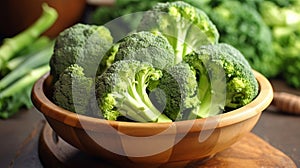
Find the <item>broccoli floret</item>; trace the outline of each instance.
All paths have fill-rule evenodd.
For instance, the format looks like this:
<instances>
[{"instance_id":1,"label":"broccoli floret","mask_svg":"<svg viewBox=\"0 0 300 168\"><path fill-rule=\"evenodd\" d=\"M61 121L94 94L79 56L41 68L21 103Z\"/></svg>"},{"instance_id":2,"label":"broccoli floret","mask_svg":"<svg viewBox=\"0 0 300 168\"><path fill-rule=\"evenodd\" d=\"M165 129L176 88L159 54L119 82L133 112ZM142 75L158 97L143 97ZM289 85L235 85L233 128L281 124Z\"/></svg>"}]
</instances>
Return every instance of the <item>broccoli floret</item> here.
<instances>
[{"instance_id":1,"label":"broccoli floret","mask_svg":"<svg viewBox=\"0 0 300 168\"><path fill-rule=\"evenodd\" d=\"M156 70L151 64L137 61L135 60L122 60L113 63L104 73L96 78L96 95L99 106L104 118L110 120L118 120L118 118L122 116L134 121L141 122L170 122L171 120L163 114L160 113L157 109L152 103L147 93L147 85L152 81L156 81L162 76L162 72L160 70Z\"/></svg>"},{"instance_id":2,"label":"broccoli floret","mask_svg":"<svg viewBox=\"0 0 300 168\"><path fill-rule=\"evenodd\" d=\"M174 121L182 120L187 119L191 119L190 116L191 111L195 110L197 111L199 107L200 102L197 96L197 92L198 86L195 73L191 69L188 64L182 62L174 66L167 69L163 70L163 75L158 84L156 88L149 93L154 97L152 101L158 103L154 103L164 114Z\"/></svg>"},{"instance_id":3,"label":"broccoli floret","mask_svg":"<svg viewBox=\"0 0 300 168\"><path fill-rule=\"evenodd\" d=\"M119 41L114 44L105 55L101 62L99 66L98 73L96 74L100 75L101 74L116 61L123 60L134 60L151 63L155 68L163 69L170 66L174 65L174 51L172 47L167 40L161 33L157 32L150 32L143 31L139 32L132 33L126 36Z\"/></svg>"},{"instance_id":4,"label":"broccoli floret","mask_svg":"<svg viewBox=\"0 0 300 168\"><path fill-rule=\"evenodd\" d=\"M132 33L122 39L118 43L118 50L115 55L115 61L124 60L134 60L151 63L155 68L163 69L170 66L174 65L174 51L172 47L166 38L158 32L141 31L141 32Z\"/></svg>"},{"instance_id":5,"label":"broccoli floret","mask_svg":"<svg viewBox=\"0 0 300 168\"><path fill-rule=\"evenodd\" d=\"M186 56L184 60L186 62L195 70L198 81L198 97L201 102L199 111L196 115L203 117L213 115L227 108L234 109L245 105L252 101L258 93L258 84L249 64L243 55L235 48L228 44L218 43L220 44L203 46L193 53ZM212 111L212 105L218 108L217 111ZM225 100L222 94L226 94Z\"/></svg>"},{"instance_id":6,"label":"broccoli floret","mask_svg":"<svg viewBox=\"0 0 300 168\"><path fill-rule=\"evenodd\" d=\"M203 11L187 3L180 1L175 2L157 3L153 8L145 13L138 28L139 31L143 30L148 31L158 30L164 35L166 36L170 43L173 47L176 55L175 63L181 62L183 57L190 52L197 46L208 44L213 44L217 43L219 38L219 34L215 26Z\"/></svg>"},{"instance_id":7,"label":"broccoli floret","mask_svg":"<svg viewBox=\"0 0 300 168\"><path fill-rule=\"evenodd\" d=\"M98 65L106 52L112 45L112 38L110 32L107 28L103 26L99 26L82 24L78 23L78 24L66 29L62 32L58 36L55 43L54 52L50 61L51 71L51 75L53 75L55 81L64 70L69 66L73 64L77 64L83 68L85 73L88 77L92 77L96 75Z\"/></svg>"},{"instance_id":8,"label":"broccoli floret","mask_svg":"<svg viewBox=\"0 0 300 168\"><path fill-rule=\"evenodd\" d=\"M57 81L54 83L53 88L53 99L54 103L67 110L81 114L90 115L91 112L89 108L90 108L90 99L92 94L91 94L94 82L93 78L89 78L85 76L83 68L76 64L73 64L68 67L67 67L63 73L61 73Z\"/></svg>"}]
</instances>

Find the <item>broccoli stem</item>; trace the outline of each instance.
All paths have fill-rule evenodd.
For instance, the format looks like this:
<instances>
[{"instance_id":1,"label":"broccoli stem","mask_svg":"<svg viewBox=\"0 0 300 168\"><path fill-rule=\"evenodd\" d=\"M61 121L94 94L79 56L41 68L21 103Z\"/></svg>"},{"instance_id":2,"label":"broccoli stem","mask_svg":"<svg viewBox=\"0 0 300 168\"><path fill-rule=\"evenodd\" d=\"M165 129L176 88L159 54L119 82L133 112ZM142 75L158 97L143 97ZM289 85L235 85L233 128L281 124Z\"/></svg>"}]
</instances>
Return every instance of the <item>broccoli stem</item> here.
<instances>
[{"instance_id":1,"label":"broccoli stem","mask_svg":"<svg viewBox=\"0 0 300 168\"><path fill-rule=\"evenodd\" d=\"M49 65L45 65L38 68L32 70L23 77L17 81L13 84L8 87L4 90L0 92L0 101L5 98L10 96L14 96L17 93L21 91L27 87L34 84L34 82L40 78L43 75L50 70L50 69Z\"/></svg>"},{"instance_id":2,"label":"broccoli stem","mask_svg":"<svg viewBox=\"0 0 300 168\"><path fill-rule=\"evenodd\" d=\"M120 112L121 114L125 116L129 116L130 118L131 119L142 122L147 122L147 120L146 120L141 116L138 114L136 109L133 109L129 104L129 106L126 104L125 103L122 107L122 108L124 111L124 113L121 109Z\"/></svg>"},{"instance_id":3,"label":"broccoli stem","mask_svg":"<svg viewBox=\"0 0 300 168\"><path fill-rule=\"evenodd\" d=\"M11 38L4 39L3 45L0 48L0 71L3 69L8 60L12 58L15 54L25 47L29 45L35 40L43 33L49 28L51 27L56 20L58 16L57 12L54 8L50 7L45 3L44 2L42 6L43 12L42 14L37 21L25 30L17 35Z\"/></svg>"},{"instance_id":4,"label":"broccoli stem","mask_svg":"<svg viewBox=\"0 0 300 168\"><path fill-rule=\"evenodd\" d=\"M144 114L147 114L147 117L150 117L150 120L154 122L154 121L159 122L171 122L173 121L159 111L153 104L149 98L147 93L146 90L149 80L150 79L152 75L155 79L156 78L155 73L157 72L152 72L148 70L146 71L148 72L142 72L141 74L137 74L137 80L136 89L139 96L138 97L142 98L142 102L150 109Z\"/></svg>"},{"instance_id":5,"label":"broccoli stem","mask_svg":"<svg viewBox=\"0 0 300 168\"><path fill-rule=\"evenodd\" d=\"M20 65L12 71L3 77L0 81L0 89L6 88L7 87L13 82L17 80L29 72L33 69L39 67L39 66L47 64L49 61L53 52L53 46L54 42L50 43L43 49L42 50L35 53L30 54L30 58L26 60L24 60L25 62Z\"/></svg>"},{"instance_id":6,"label":"broccoli stem","mask_svg":"<svg viewBox=\"0 0 300 168\"><path fill-rule=\"evenodd\" d=\"M207 73L209 73L205 70L205 66L203 67L197 66L196 68L198 72L196 72L198 75L198 84L199 84L198 88L197 95L200 101L200 107L198 110L192 111L192 112L189 117L190 118L196 117L195 116L195 115L199 118L204 118L209 116L211 101L211 83ZM192 114L192 113L196 113L197 114Z\"/></svg>"},{"instance_id":7,"label":"broccoli stem","mask_svg":"<svg viewBox=\"0 0 300 168\"><path fill-rule=\"evenodd\" d=\"M130 107L131 110L125 109L124 109L130 117L137 121L148 121L155 122L160 114L159 111L157 115L157 111L154 111L147 106L147 104L140 99L139 96L133 96L139 94L135 91L137 90L131 90L133 91L133 95L129 94L125 94L124 97L123 103L121 109L123 109L123 105L125 107ZM116 100L118 101L122 101L123 100ZM140 118L141 116L142 118L142 119Z\"/></svg>"},{"instance_id":8,"label":"broccoli stem","mask_svg":"<svg viewBox=\"0 0 300 168\"><path fill-rule=\"evenodd\" d=\"M133 82L129 81L132 83L128 88L128 92L122 95L117 95L120 93L115 93L114 96L115 97L117 102L122 102L122 104L118 109L121 114L125 116L128 116L130 119L142 122L169 122L173 121L168 118L168 117L163 114L162 114L153 106L151 101L147 95L145 91L146 86L142 83L141 82L147 78L142 75L143 76L142 80L138 80L138 82Z\"/></svg>"}]
</instances>

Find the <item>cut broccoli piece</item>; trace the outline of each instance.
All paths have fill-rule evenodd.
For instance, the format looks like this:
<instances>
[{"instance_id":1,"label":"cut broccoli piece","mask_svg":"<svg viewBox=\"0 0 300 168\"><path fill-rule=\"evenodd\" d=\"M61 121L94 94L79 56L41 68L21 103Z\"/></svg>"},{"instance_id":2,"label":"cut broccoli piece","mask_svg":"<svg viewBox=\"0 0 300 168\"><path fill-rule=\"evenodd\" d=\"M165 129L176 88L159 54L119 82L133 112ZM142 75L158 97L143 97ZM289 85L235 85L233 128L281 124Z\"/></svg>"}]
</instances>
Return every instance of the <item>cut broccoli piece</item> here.
<instances>
[{"instance_id":1,"label":"cut broccoli piece","mask_svg":"<svg viewBox=\"0 0 300 168\"><path fill-rule=\"evenodd\" d=\"M152 90L150 94L154 97L152 101L158 103L154 103L164 114L174 121L182 120L187 119L191 119L190 116L191 111L195 110L196 111L199 109L200 102L197 96L197 92L198 86L195 73L191 69L188 64L184 63L180 63L163 71L163 75L158 84L156 88Z\"/></svg>"},{"instance_id":2,"label":"cut broccoli piece","mask_svg":"<svg viewBox=\"0 0 300 168\"><path fill-rule=\"evenodd\" d=\"M55 81L64 70L69 66L73 64L77 64L83 68L85 73L87 77L92 77L96 76L97 69L102 58L112 45L112 38L108 29L102 26L88 25L79 23L67 29L60 33L56 40L54 52L50 61L51 71L51 75L53 75Z\"/></svg>"},{"instance_id":3,"label":"cut broccoli piece","mask_svg":"<svg viewBox=\"0 0 300 168\"><path fill-rule=\"evenodd\" d=\"M157 109L152 103L147 93L147 85L152 81L156 81L162 76L162 72L160 70L156 70L151 64L141 62L133 60L122 60L113 63L104 73L96 78L96 95L99 106L104 118L108 120L118 120L119 117L123 116L131 120L139 122L170 122L171 120L163 114L160 113Z\"/></svg>"},{"instance_id":4,"label":"cut broccoli piece","mask_svg":"<svg viewBox=\"0 0 300 168\"><path fill-rule=\"evenodd\" d=\"M252 101L258 93L258 84L249 64L243 55L235 48L228 44L218 43L220 44L203 46L193 53L186 56L184 60L186 62L195 70L198 81L198 97L201 102L199 111L197 115L202 117L206 117L218 113L226 108L234 109L245 105ZM211 105L220 109L216 111L211 111ZM226 94L226 101L224 97L222 94Z\"/></svg>"},{"instance_id":5,"label":"cut broccoli piece","mask_svg":"<svg viewBox=\"0 0 300 168\"><path fill-rule=\"evenodd\" d=\"M83 68L76 64L73 64L68 67L67 67L63 73L61 73L57 81L54 83L53 88L53 99L54 103L67 110L78 113L79 114L91 115L92 113L90 110L90 100L92 96L92 89L94 85L94 80L85 76Z\"/></svg>"},{"instance_id":6,"label":"cut broccoli piece","mask_svg":"<svg viewBox=\"0 0 300 168\"><path fill-rule=\"evenodd\" d=\"M179 63L185 55L189 53L197 46L208 44L213 44L217 43L219 38L219 34L215 26L203 11L187 3L180 1L175 2L158 3L150 10L146 12L141 21L138 31L144 30L149 31L157 30L167 37L170 43L173 47L176 55L175 63Z\"/></svg>"}]
</instances>

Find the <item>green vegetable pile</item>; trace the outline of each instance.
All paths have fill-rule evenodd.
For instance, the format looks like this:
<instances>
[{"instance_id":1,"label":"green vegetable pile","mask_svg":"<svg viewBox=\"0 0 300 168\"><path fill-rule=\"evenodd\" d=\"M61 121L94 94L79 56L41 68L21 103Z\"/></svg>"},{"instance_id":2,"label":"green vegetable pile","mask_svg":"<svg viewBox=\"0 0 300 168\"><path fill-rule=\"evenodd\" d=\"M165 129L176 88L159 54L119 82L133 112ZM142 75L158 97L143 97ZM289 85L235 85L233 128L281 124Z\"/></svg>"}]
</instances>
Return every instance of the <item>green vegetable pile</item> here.
<instances>
[{"instance_id":1,"label":"green vegetable pile","mask_svg":"<svg viewBox=\"0 0 300 168\"><path fill-rule=\"evenodd\" d=\"M53 94L51 98L57 105L71 111L81 114L111 120L145 122L168 122L208 117L241 107L249 103L257 96L259 88L251 67L241 52L230 44L219 42L220 35L216 27L204 11L182 1L166 3L157 3L148 11L144 13L136 31L130 32L120 39L114 39L112 31L106 25L83 24L79 23L61 32L55 41L54 52L50 61L51 73L53 77Z\"/></svg>"},{"instance_id":2,"label":"green vegetable pile","mask_svg":"<svg viewBox=\"0 0 300 168\"><path fill-rule=\"evenodd\" d=\"M273 38L273 47L277 57L281 60L280 75L286 80L289 85L294 87L300 89L300 53L299 55L300 47L300 0L291 0L283 1L278 0L274 1L266 1L260 4L259 12L260 12L264 20L271 30Z\"/></svg>"},{"instance_id":3,"label":"green vegetable pile","mask_svg":"<svg viewBox=\"0 0 300 168\"><path fill-rule=\"evenodd\" d=\"M238 49L246 58L253 68L269 78L282 78L291 86L300 89L300 57L299 53L300 47L300 0L182 0L204 11L216 26L220 34L219 42L227 43ZM99 7L92 14L88 23L99 24L105 24L111 20L127 14L149 10L158 2L172 2L175 0L155 0L151 1L133 0L116 0L114 7ZM124 21L130 21L130 26L133 19L128 19Z\"/></svg>"},{"instance_id":4,"label":"green vegetable pile","mask_svg":"<svg viewBox=\"0 0 300 168\"><path fill-rule=\"evenodd\" d=\"M13 37L4 39L3 43L0 47L0 117L5 119L10 117L20 110L21 107L31 108L33 106L31 100L31 90L34 82L44 74L50 70L49 61L53 52L54 41L43 35L44 32L53 25L58 16L57 12L54 8L50 7L46 4L42 5L43 12L39 19L33 24L22 32Z\"/></svg>"}]
</instances>

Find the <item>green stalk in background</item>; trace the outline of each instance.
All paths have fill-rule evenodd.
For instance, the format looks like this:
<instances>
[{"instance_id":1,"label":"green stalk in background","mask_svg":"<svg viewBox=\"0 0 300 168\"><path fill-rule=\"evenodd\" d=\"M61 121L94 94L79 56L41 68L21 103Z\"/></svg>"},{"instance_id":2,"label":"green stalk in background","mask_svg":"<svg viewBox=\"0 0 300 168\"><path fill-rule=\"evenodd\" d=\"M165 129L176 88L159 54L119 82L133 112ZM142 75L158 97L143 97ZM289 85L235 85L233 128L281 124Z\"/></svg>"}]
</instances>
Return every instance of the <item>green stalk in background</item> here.
<instances>
[{"instance_id":1,"label":"green stalk in background","mask_svg":"<svg viewBox=\"0 0 300 168\"><path fill-rule=\"evenodd\" d=\"M58 16L57 12L54 8L50 7L45 3L42 6L43 12L42 14L37 21L25 30L17 35L11 38L4 39L2 46L0 48L0 71L4 68L8 60L9 60L17 53L25 47L28 46L34 41L43 33L49 28L51 27L56 20Z\"/></svg>"},{"instance_id":2,"label":"green stalk in background","mask_svg":"<svg viewBox=\"0 0 300 168\"><path fill-rule=\"evenodd\" d=\"M25 106L30 107L32 106L30 96L31 91L32 87L36 80L37 80L43 75L50 70L50 66L47 64L45 65L40 67L32 70L23 77L21 78L11 85L4 90L0 92L0 118L4 118L4 119L8 118L17 112L21 106Z\"/></svg>"},{"instance_id":3,"label":"green stalk in background","mask_svg":"<svg viewBox=\"0 0 300 168\"><path fill-rule=\"evenodd\" d=\"M52 55L53 51L53 47L54 43L52 42L51 41L48 45L41 50L31 54L30 58L27 59L23 62L17 67L12 71L3 77L0 81L0 92L3 88L4 89L17 80L25 75L33 69L43 65L48 64Z\"/></svg>"},{"instance_id":4,"label":"green stalk in background","mask_svg":"<svg viewBox=\"0 0 300 168\"><path fill-rule=\"evenodd\" d=\"M53 40L46 36L41 36L29 46L28 46L20 51L14 58L8 61L6 65L7 72L4 72L4 74L1 73L1 75L5 76L7 73L8 72L12 71L15 69L24 62L28 59L36 52L42 50L46 47L49 47L49 45L51 42Z\"/></svg>"}]
</instances>

